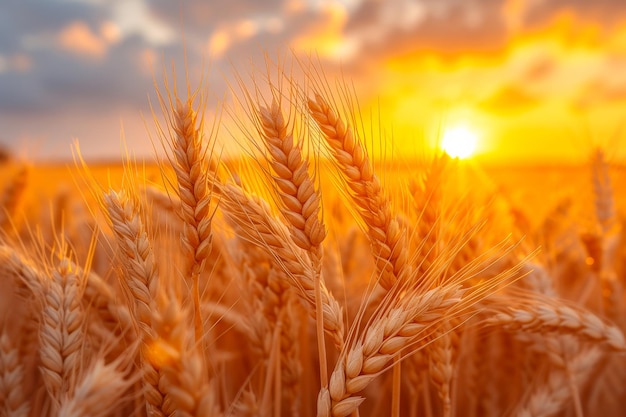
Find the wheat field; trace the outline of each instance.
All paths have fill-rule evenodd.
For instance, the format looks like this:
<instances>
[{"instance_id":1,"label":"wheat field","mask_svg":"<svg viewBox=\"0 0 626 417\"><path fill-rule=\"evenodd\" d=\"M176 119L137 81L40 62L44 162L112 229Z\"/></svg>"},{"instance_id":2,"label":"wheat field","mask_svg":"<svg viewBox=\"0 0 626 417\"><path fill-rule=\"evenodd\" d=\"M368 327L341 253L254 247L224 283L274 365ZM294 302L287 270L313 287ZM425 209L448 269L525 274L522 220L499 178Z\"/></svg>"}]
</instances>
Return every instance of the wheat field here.
<instances>
[{"instance_id":1,"label":"wheat field","mask_svg":"<svg viewBox=\"0 0 626 417\"><path fill-rule=\"evenodd\" d=\"M120 167L91 165L79 159L73 168L52 168L15 160L3 163L0 259L0 417L40 416L258 416L262 417L423 416L622 416L626 410L622 399L625 391L624 286L625 250L622 209L606 152L595 149L582 177L577 177L570 193L556 192L527 178L524 190L488 183L486 172L440 153L430 154L419 163L401 162L372 151L372 143L383 141L361 126L355 99L342 88L318 76L302 86L282 74L251 90L244 89L226 115L234 116L233 129L219 129L226 119L206 117L207 96L203 86L180 93L173 87L161 92L154 112L164 115L165 124L156 124L152 141L164 152L155 165L129 159ZM230 134L242 149L240 159L223 159L216 138Z\"/></svg>"}]
</instances>

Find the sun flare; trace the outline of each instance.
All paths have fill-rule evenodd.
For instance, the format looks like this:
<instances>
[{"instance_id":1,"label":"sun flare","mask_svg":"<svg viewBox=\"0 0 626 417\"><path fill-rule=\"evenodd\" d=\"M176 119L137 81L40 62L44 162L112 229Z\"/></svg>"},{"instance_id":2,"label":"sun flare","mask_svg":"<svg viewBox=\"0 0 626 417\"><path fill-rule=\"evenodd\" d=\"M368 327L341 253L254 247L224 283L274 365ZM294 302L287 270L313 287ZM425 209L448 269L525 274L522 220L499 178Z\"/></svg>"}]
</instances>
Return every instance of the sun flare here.
<instances>
[{"instance_id":1,"label":"sun flare","mask_svg":"<svg viewBox=\"0 0 626 417\"><path fill-rule=\"evenodd\" d=\"M455 158L464 159L471 157L475 154L477 139L476 133L468 128L463 126L456 127L451 127L446 130L443 135L441 147L448 155Z\"/></svg>"}]
</instances>

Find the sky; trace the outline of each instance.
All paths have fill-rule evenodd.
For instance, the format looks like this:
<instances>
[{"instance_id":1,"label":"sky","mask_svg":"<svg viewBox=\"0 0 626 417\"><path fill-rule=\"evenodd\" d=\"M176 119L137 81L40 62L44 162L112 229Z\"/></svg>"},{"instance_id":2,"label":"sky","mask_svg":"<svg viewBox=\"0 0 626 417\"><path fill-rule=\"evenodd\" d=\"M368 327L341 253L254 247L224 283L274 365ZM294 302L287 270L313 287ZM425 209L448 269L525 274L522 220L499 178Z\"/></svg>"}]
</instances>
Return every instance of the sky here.
<instances>
[{"instance_id":1,"label":"sky","mask_svg":"<svg viewBox=\"0 0 626 417\"><path fill-rule=\"evenodd\" d=\"M435 143L445 129L462 125L476 134L478 157L499 162L584 162L594 146L604 146L614 160L626 159L623 123L626 112L626 4L621 0L234 0L3 0L0 4L0 143L21 157L38 160L69 159L76 141L86 159L116 159L125 153L124 146L140 157L154 154L149 134L153 125L150 103L156 104L155 87L174 66L180 79L186 64L192 80L203 78L210 91L207 106L229 99L229 85L236 84L236 73L244 78L254 68L264 68L264 57L314 56L329 78L340 76L353 87L364 114L375 114L383 126L385 139L393 142L394 153L412 155Z\"/></svg>"}]
</instances>

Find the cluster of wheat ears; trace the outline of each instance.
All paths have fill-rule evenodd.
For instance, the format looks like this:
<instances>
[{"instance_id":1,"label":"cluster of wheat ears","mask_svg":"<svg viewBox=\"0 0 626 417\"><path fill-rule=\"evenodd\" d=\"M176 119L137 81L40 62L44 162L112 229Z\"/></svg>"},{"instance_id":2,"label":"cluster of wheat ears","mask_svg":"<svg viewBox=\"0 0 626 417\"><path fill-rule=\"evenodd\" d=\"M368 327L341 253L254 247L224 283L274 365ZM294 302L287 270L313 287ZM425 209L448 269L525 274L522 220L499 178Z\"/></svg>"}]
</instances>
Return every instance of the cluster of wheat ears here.
<instances>
[{"instance_id":1,"label":"cluster of wheat ears","mask_svg":"<svg viewBox=\"0 0 626 417\"><path fill-rule=\"evenodd\" d=\"M204 89L187 90L181 98L174 87L158 97L166 123L157 124L155 142L165 150L154 176L135 163L126 162L122 184L113 188L83 167L84 194L59 190L52 193L48 222L18 222L21 198L30 187L28 169L21 169L5 182L2 197L0 257L0 416L182 416L395 416L618 416L626 410L620 399L625 391L623 290L624 251L607 162L598 150L591 164L595 197L592 226L580 233L563 203L534 229L516 213L504 227L498 218L503 211L485 197L474 194L472 184L461 187L459 162L438 154L402 175L387 174L369 150L368 137L349 94L319 79L301 88L280 76L241 96L237 128L228 132L247 150L239 161L224 162L215 144L222 118L206 121Z\"/></svg>"}]
</instances>

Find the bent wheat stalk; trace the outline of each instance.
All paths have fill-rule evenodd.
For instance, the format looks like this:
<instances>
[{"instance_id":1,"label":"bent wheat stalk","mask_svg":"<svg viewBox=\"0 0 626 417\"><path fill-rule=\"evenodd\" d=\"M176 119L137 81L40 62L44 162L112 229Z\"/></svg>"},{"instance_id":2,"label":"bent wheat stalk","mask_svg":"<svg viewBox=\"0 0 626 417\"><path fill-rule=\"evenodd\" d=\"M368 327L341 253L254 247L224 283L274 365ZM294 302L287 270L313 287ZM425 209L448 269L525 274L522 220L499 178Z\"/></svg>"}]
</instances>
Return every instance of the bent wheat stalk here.
<instances>
[{"instance_id":1,"label":"bent wheat stalk","mask_svg":"<svg viewBox=\"0 0 626 417\"><path fill-rule=\"evenodd\" d=\"M364 332L343 354L331 375L329 386L321 390L318 399L318 417L343 417L352 414L365 399L356 394L364 389L386 369L394 356L413 343L432 326L438 323L455 308L459 306L466 292L458 285L451 285L422 293L414 292L401 300L395 299L391 301L392 307L366 327Z\"/></svg>"},{"instance_id":2,"label":"bent wheat stalk","mask_svg":"<svg viewBox=\"0 0 626 417\"><path fill-rule=\"evenodd\" d=\"M355 135L352 128L343 121L339 115L320 94L315 94L315 98L308 101L308 107L314 120L320 129L332 154L342 173L349 188L353 204L358 208L358 212L361 218L366 225L378 269L380 273L380 285L389 291L396 281L405 279L410 273L406 241L407 234L398 218L392 215L390 198L384 193L379 179L374 173L372 164L363 145Z\"/></svg>"},{"instance_id":3,"label":"bent wheat stalk","mask_svg":"<svg viewBox=\"0 0 626 417\"><path fill-rule=\"evenodd\" d=\"M315 278L316 272L306 260L307 256L293 241L286 227L272 216L266 204L249 196L238 186L231 184L227 184L219 187L222 208L226 216L234 223L238 224L247 239L268 251L271 256L290 278L289 282L295 288L298 295L303 301L311 307L310 311L314 315L316 310L315 303ZM322 312L324 316L324 328L340 351L343 346L344 340L344 329L342 309L322 282L320 286L322 307Z\"/></svg>"}]
</instances>

